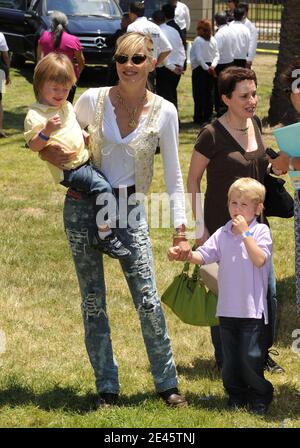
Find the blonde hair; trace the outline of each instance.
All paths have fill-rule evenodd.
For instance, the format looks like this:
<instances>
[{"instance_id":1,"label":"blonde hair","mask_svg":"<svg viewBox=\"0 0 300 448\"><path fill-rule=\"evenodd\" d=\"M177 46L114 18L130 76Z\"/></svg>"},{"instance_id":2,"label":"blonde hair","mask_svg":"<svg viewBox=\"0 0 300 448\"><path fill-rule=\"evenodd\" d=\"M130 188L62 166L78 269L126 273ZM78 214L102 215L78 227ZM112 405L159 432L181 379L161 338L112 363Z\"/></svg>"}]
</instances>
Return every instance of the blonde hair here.
<instances>
[{"instance_id":1,"label":"blonde hair","mask_svg":"<svg viewBox=\"0 0 300 448\"><path fill-rule=\"evenodd\" d=\"M73 66L69 58L63 54L54 52L49 54L39 61L34 70L33 83L34 93L37 100L39 100L39 94L41 90L46 82L54 82L70 87L76 83L76 77Z\"/></svg>"},{"instance_id":2,"label":"blonde hair","mask_svg":"<svg viewBox=\"0 0 300 448\"><path fill-rule=\"evenodd\" d=\"M145 33L139 32L129 32L119 37L116 43L116 54L125 54L125 55L129 53L133 54L140 50L141 47L143 47L144 54L151 59L153 58L153 41L150 35Z\"/></svg>"},{"instance_id":3,"label":"blonde hair","mask_svg":"<svg viewBox=\"0 0 300 448\"><path fill-rule=\"evenodd\" d=\"M261 183L256 180L252 178L240 178L235 181L230 187L228 193L228 202L230 201L231 197L234 192L239 194L240 196L244 196L256 204L264 203L266 191L265 187Z\"/></svg>"}]
</instances>

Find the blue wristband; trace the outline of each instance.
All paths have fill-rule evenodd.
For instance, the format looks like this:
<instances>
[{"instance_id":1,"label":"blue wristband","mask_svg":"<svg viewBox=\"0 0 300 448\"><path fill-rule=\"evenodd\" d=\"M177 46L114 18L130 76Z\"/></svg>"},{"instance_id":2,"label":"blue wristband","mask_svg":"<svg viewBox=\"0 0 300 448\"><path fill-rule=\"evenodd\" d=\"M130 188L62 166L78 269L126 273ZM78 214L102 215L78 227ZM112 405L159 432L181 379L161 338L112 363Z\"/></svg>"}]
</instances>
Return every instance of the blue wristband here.
<instances>
[{"instance_id":1,"label":"blue wristband","mask_svg":"<svg viewBox=\"0 0 300 448\"><path fill-rule=\"evenodd\" d=\"M251 232L249 230L242 233L242 238L243 240L247 238L248 237L252 236Z\"/></svg>"},{"instance_id":2,"label":"blue wristband","mask_svg":"<svg viewBox=\"0 0 300 448\"><path fill-rule=\"evenodd\" d=\"M40 131L38 135L40 139L44 141L48 141L50 137L47 136L41 132Z\"/></svg>"}]
</instances>

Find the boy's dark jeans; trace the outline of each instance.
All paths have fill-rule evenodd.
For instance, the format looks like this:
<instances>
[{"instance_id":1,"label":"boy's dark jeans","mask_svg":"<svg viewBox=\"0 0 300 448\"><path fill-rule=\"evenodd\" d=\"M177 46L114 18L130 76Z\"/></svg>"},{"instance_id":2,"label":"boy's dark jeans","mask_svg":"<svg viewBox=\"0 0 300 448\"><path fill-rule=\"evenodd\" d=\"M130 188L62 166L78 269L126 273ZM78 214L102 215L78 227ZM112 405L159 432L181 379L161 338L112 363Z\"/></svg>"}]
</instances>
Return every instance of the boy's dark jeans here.
<instances>
[{"instance_id":1,"label":"boy's dark jeans","mask_svg":"<svg viewBox=\"0 0 300 448\"><path fill-rule=\"evenodd\" d=\"M88 195L95 195L94 208L95 206L95 217L98 211L107 203L114 194L111 185L103 174L88 162L83 165L75 169L69 170L64 170L64 180L60 183L65 187L73 189L78 192L82 192ZM107 224L111 227L115 227L117 212L117 202L114 200L112 206L109 210L108 220L107 220L98 224ZM100 205L96 205L96 200L99 194L105 195Z\"/></svg>"},{"instance_id":2,"label":"boy's dark jeans","mask_svg":"<svg viewBox=\"0 0 300 448\"><path fill-rule=\"evenodd\" d=\"M251 405L261 403L268 405L272 401L273 393L273 387L271 383L264 378L264 361L265 355L264 326L264 319L220 317L220 328L223 352L223 362L222 375L224 387L233 401L240 402L248 401Z\"/></svg>"}]
</instances>

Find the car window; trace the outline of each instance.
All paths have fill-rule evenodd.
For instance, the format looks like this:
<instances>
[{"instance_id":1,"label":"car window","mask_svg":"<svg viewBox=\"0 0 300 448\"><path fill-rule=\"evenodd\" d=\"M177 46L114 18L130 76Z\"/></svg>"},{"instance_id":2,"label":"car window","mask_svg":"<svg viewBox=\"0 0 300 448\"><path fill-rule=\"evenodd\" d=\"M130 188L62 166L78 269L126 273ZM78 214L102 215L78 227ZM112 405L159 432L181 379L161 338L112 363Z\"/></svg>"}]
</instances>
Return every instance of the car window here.
<instances>
[{"instance_id":1,"label":"car window","mask_svg":"<svg viewBox=\"0 0 300 448\"><path fill-rule=\"evenodd\" d=\"M19 10L26 11L27 7L27 3L26 0L0 0L0 7L10 9L14 9Z\"/></svg>"},{"instance_id":2,"label":"car window","mask_svg":"<svg viewBox=\"0 0 300 448\"><path fill-rule=\"evenodd\" d=\"M51 14L54 10L58 10L63 12L67 15L99 15L116 16L120 17L120 12L117 6L113 1L109 0L50 0L46 0L46 8L47 14Z\"/></svg>"}]
</instances>

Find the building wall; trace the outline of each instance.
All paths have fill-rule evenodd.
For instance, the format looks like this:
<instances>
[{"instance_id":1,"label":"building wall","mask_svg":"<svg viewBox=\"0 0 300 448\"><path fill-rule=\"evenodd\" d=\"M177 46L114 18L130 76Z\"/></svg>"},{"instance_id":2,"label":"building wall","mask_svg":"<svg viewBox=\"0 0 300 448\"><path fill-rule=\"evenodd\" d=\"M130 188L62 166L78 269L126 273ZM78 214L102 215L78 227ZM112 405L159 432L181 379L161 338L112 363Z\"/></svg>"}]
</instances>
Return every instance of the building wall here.
<instances>
[{"instance_id":1,"label":"building wall","mask_svg":"<svg viewBox=\"0 0 300 448\"><path fill-rule=\"evenodd\" d=\"M213 0L181 0L189 7L191 16L191 26L189 31L188 36L189 39L193 39L196 35L196 27L198 20L205 18L211 19L212 16Z\"/></svg>"}]
</instances>

